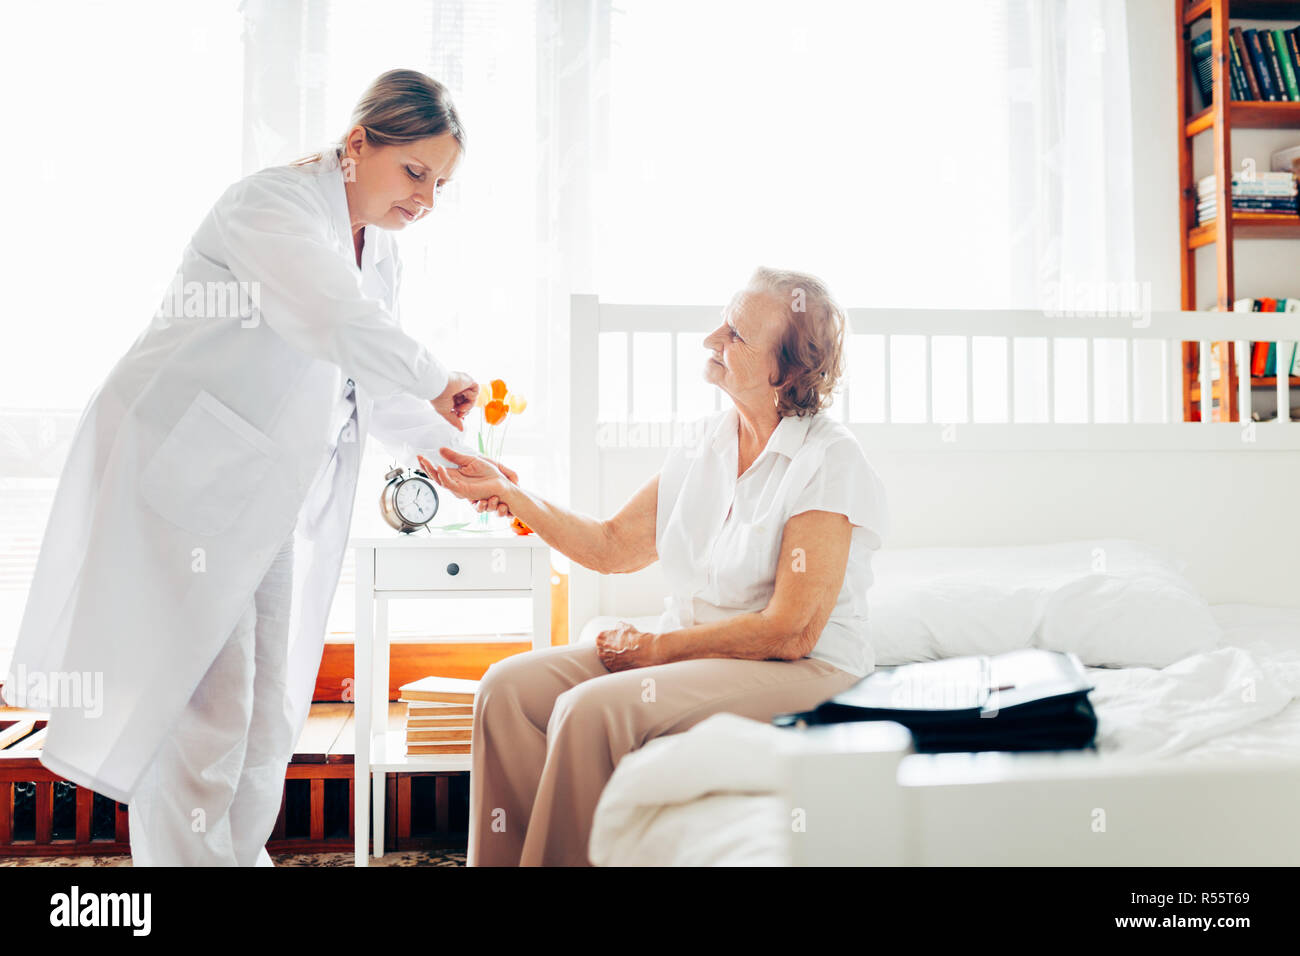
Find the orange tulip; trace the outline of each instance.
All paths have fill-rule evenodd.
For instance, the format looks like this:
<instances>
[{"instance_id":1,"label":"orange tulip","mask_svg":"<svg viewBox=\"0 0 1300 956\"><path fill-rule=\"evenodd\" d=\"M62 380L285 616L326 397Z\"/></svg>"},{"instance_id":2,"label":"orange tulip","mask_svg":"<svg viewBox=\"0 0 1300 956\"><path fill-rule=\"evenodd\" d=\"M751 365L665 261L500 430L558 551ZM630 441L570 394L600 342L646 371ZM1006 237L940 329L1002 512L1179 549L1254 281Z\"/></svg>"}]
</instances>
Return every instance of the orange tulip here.
<instances>
[{"instance_id":1,"label":"orange tulip","mask_svg":"<svg viewBox=\"0 0 1300 956\"><path fill-rule=\"evenodd\" d=\"M502 401L494 399L488 402L484 409L484 413L485 419L489 425L495 425L504 420L508 412L507 405Z\"/></svg>"},{"instance_id":2,"label":"orange tulip","mask_svg":"<svg viewBox=\"0 0 1300 956\"><path fill-rule=\"evenodd\" d=\"M491 398L494 400L503 400L507 393L507 387L505 382L499 378L491 381L491 387L492 393Z\"/></svg>"},{"instance_id":3,"label":"orange tulip","mask_svg":"<svg viewBox=\"0 0 1300 956\"><path fill-rule=\"evenodd\" d=\"M516 516L511 523L511 528L516 534L525 535L533 533L531 529L521 520Z\"/></svg>"}]
</instances>

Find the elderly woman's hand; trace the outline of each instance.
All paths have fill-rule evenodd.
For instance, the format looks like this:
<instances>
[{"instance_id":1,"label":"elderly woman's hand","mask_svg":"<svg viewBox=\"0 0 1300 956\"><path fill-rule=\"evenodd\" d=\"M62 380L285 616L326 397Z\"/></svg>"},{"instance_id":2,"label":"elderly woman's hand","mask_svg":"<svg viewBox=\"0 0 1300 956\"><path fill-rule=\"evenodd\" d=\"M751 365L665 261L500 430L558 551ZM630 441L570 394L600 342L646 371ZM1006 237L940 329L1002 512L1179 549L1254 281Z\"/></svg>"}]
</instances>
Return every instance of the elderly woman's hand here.
<instances>
[{"instance_id":1,"label":"elderly woman's hand","mask_svg":"<svg viewBox=\"0 0 1300 956\"><path fill-rule=\"evenodd\" d=\"M641 631L626 622L621 621L617 627L600 632L595 641L599 659L609 671L614 672L652 665L658 663L655 657L657 635Z\"/></svg>"},{"instance_id":2,"label":"elderly woman's hand","mask_svg":"<svg viewBox=\"0 0 1300 956\"><path fill-rule=\"evenodd\" d=\"M478 512L482 512L495 510L499 516L514 517L508 505L496 495L486 500L481 499L473 501L473 505ZM518 477L517 473L500 462L493 459L487 459L500 470L511 483L518 486Z\"/></svg>"},{"instance_id":3,"label":"elderly woman's hand","mask_svg":"<svg viewBox=\"0 0 1300 956\"><path fill-rule=\"evenodd\" d=\"M492 461L484 457L467 454L443 446L438 453L456 465L455 470L434 465L421 456L417 457L426 474L441 486L447 489L460 498L474 501L485 500L502 496L510 481Z\"/></svg>"}]
</instances>

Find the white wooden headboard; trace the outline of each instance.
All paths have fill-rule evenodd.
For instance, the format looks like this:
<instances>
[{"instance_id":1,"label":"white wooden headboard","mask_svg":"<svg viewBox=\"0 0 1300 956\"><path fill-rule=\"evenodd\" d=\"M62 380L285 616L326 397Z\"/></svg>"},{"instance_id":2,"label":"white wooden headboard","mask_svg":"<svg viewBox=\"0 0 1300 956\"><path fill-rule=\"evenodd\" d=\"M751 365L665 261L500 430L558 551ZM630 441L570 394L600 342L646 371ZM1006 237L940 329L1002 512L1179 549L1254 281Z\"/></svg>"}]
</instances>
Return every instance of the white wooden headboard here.
<instances>
[{"instance_id":1,"label":"white wooden headboard","mask_svg":"<svg viewBox=\"0 0 1300 956\"><path fill-rule=\"evenodd\" d=\"M1114 537L1134 538L1163 545L1187 562L1186 575L1210 602L1300 606L1300 422L1290 422L1288 376L1277 376L1277 420L1252 423L1246 340L1278 342L1278 355L1289 355L1300 328L1292 317L1250 313L1158 313L1125 317L1092 317L1021 311L850 310L849 325L853 343L843 391L829 410L851 427L886 486L892 526L885 548L1018 544ZM713 387L702 405L680 408L685 375L700 376L705 352L694 344L720 323L720 306L616 305L580 294L571 299L571 504L585 512L607 518L656 471L684 425L711 413L729 398ZM1181 341L1237 341L1244 422L1182 422ZM645 615L662 612L666 589L659 563L631 575L599 575L571 564L569 608L571 640L596 614ZM1094 382L1107 355L1108 393L1124 395L1119 420L1094 421ZM1038 355L1039 422L1013 411L1023 405L1026 357ZM1002 415L983 415L975 400L976 382L986 392L990 374L1001 379ZM965 390L964 411L955 417L934 406L940 366L949 406ZM1067 385L1083 389L1081 421L1063 422ZM602 384L626 391L623 408L601 415ZM1208 395L1210 350L1202 346L1201 390ZM898 396L923 393L919 408L899 409ZM1068 374L1063 357L1079 358L1083 374ZM853 355L872 358L855 367Z\"/></svg>"}]
</instances>

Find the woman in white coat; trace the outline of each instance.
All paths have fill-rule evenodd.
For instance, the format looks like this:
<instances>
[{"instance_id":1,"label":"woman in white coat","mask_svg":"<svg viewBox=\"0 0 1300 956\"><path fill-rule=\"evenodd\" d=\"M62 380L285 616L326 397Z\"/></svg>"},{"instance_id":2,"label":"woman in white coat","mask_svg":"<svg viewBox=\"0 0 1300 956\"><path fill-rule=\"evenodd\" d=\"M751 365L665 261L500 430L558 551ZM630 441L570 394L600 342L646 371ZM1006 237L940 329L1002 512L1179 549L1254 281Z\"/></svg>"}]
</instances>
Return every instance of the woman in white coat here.
<instances>
[{"instance_id":1,"label":"woman in white coat","mask_svg":"<svg viewBox=\"0 0 1300 956\"><path fill-rule=\"evenodd\" d=\"M127 803L133 860L137 865L270 865L264 847L278 814L285 769L306 718L322 651L325 622L343 560L363 443L372 431L408 462L459 437L478 390L470 376L449 370L399 327L397 304L402 265L390 233L428 215L460 160L465 132L444 87L420 72L397 70L380 76L360 100L346 136L316 156L249 175L228 188L197 227L163 307L92 397L73 438L42 545L4 695L9 703L51 712L42 764L75 783Z\"/></svg>"}]
</instances>

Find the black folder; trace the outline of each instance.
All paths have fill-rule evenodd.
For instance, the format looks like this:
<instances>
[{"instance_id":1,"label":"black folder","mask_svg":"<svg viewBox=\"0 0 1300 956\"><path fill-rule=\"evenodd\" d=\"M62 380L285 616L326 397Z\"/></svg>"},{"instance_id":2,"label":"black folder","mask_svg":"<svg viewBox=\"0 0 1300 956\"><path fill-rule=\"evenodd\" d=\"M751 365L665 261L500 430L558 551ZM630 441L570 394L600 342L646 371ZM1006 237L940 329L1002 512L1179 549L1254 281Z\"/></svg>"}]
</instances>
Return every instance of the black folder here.
<instances>
[{"instance_id":1,"label":"black folder","mask_svg":"<svg viewBox=\"0 0 1300 956\"><path fill-rule=\"evenodd\" d=\"M811 711L777 715L772 723L788 727L856 721L891 720L906 726L912 733L917 752L1026 751L1078 749L1093 745L1098 720L1087 696L1092 687L1076 655L1039 649L1024 649L993 656L960 657L877 670Z\"/></svg>"}]
</instances>

